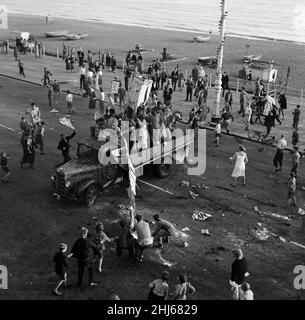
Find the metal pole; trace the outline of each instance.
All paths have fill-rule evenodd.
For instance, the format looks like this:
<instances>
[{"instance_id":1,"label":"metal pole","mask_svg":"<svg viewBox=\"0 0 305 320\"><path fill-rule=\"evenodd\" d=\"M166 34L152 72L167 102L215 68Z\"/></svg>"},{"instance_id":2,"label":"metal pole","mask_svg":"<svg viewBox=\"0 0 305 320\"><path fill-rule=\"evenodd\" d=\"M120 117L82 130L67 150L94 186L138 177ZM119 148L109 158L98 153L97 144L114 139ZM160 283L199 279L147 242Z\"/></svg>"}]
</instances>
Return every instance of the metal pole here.
<instances>
[{"instance_id":1,"label":"metal pole","mask_svg":"<svg viewBox=\"0 0 305 320\"><path fill-rule=\"evenodd\" d=\"M221 17L219 23L220 31L220 35L221 41L217 51L217 68L215 84L215 89L216 97L215 106L212 115L211 122L214 123L218 119L220 119L221 102L222 82L222 72L223 56L225 37L225 20L227 15L226 8L226 0L221 0L220 4L221 10Z\"/></svg>"}]
</instances>

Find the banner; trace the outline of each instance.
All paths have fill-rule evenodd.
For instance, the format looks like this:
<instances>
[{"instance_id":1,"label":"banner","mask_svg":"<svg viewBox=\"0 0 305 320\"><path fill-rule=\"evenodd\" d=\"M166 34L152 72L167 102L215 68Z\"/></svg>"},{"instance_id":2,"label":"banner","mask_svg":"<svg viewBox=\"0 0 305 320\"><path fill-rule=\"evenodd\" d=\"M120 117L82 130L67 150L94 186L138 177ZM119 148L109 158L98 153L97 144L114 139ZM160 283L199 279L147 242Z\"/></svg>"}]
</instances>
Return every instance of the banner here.
<instances>
[{"instance_id":1,"label":"banner","mask_svg":"<svg viewBox=\"0 0 305 320\"><path fill-rule=\"evenodd\" d=\"M149 98L152 85L152 80L145 80L141 77L137 76L134 75L133 79L132 80L131 88L129 92L129 102L133 108L138 108L141 104L145 104Z\"/></svg>"},{"instance_id":2,"label":"banner","mask_svg":"<svg viewBox=\"0 0 305 320\"><path fill-rule=\"evenodd\" d=\"M120 83L117 81L112 81L111 86L111 93L114 94L118 94L119 86Z\"/></svg>"},{"instance_id":3,"label":"banner","mask_svg":"<svg viewBox=\"0 0 305 320\"><path fill-rule=\"evenodd\" d=\"M6 7L1 5L0 6L0 30L8 29L8 11Z\"/></svg>"}]
</instances>

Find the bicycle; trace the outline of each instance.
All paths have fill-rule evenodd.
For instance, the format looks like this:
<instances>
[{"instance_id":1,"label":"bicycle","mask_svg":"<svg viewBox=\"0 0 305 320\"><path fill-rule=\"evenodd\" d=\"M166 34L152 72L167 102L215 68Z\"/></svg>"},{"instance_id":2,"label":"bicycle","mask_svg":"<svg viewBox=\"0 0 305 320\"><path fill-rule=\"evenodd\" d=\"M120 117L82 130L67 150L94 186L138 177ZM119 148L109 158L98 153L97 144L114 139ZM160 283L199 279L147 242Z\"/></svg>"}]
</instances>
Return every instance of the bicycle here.
<instances>
[{"instance_id":1,"label":"bicycle","mask_svg":"<svg viewBox=\"0 0 305 320\"><path fill-rule=\"evenodd\" d=\"M265 137L265 133L258 130L249 130L248 133L248 137L250 140L254 140L254 141L262 143L262 144L274 146L276 145L278 141L275 138L275 136Z\"/></svg>"}]
</instances>

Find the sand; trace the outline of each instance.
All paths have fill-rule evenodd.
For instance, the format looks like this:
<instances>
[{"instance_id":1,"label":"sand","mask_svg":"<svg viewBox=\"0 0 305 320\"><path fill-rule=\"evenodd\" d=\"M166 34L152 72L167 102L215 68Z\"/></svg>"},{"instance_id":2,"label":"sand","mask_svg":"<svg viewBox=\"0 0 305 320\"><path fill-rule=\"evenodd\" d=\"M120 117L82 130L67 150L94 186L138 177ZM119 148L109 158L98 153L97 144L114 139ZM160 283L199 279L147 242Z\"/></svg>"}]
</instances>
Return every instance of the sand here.
<instances>
[{"instance_id":1,"label":"sand","mask_svg":"<svg viewBox=\"0 0 305 320\"><path fill-rule=\"evenodd\" d=\"M188 58L178 62L172 61L165 64L166 67L170 72L177 63L185 70L191 70L196 63L199 57L214 55L219 44L219 36L213 35L211 41L205 44L195 43L192 41L193 33L148 28L111 24L107 24L88 20L88 21L73 20L58 18L54 17L53 24L46 25L44 16L13 14L9 14L9 30L1 31L0 38L11 37L15 37L14 31L27 31L33 34L36 39L43 42L48 50L53 49L56 53L56 47L62 48L62 44L65 40L44 37L44 32L49 31L68 30L72 33L89 33L89 38L76 41L71 41L65 42L70 46L76 48L80 46L86 50L90 49L94 52L98 52L99 49L108 50L114 53L117 58L118 63L122 62L126 55L128 50L133 49L137 43L141 43L145 49L149 50L144 56L144 60L146 68L152 59L160 57L161 50L166 47L169 54L175 54L177 58ZM279 70L278 79L280 81L285 79L289 64L291 67L291 71L288 86L301 89L305 88L305 82L304 45L288 42L267 41L261 40L255 40L233 37L227 37L225 45L224 68L233 77L237 77L238 72L242 67L242 57L247 54L247 50L246 45L250 45L248 54L262 54L264 60L268 61L273 60L279 65L274 66ZM208 72L215 73L215 69L207 69Z\"/></svg>"}]
</instances>

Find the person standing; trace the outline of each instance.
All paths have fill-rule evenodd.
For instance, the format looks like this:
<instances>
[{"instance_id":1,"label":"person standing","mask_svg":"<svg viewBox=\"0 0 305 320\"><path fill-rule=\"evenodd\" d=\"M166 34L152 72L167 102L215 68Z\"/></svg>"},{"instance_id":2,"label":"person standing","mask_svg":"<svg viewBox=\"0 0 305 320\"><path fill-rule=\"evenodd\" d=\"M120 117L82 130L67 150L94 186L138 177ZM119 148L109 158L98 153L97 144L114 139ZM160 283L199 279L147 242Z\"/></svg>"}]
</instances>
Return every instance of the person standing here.
<instances>
[{"instance_id":1,"label":"person standing","mask_svg":"<svg viewBox=\"0 0 305 320\"><path fill-rule=\"evenodd\" d=\"M75 129L72 134L69 136L64 135L66 134L62 134L60 135L61 139L58 145L57 149L61 151L62 153L63 158L63 162L55 166L56 167L58 167L70 161L71 160L70 151L71 146L70 144L70 140L76 135L77 131Z\"/></svg>"},{"instance_id":2,"label":"person standing","mask_svg":"<svg viewBox=\"0 0 305 320\"><path fill-rule=\"evenodd\" d=\"M245 276L246 276L248 272L248 268L246 259L243 257L243 253L241 249L237 249L233 251L233 255L235 259L233 263L232 264L231 271L231 275L230 280L238 285L240 285L244 282Z\"/></svg>"},{"instance_id":3,"label":"person standing","mask_svg":"<svg viewBox=\"0 0 305 320\"><path fill-rule=\"evenodd\" d=\"M122 108L125 102L125 90L121 81L120 82L120 83L118 91L119 104L121 111L122 109Z\"/></svg>"},{"instance_id":4,"label":"person standing","mask_svg":"<svg viewBox=\"0 0 305 320\"><path fill-rule=\"evenodd\" d=\"M165 68L163 68L161 72L161 90L163 90L163 87L167 80L167 73Z\"/></svg>"},{"instance_id":5,"label":"person standing","mask_svg":"<svg viewBox=\"0 0 305 320\"><path fill-rule=\"evenodd\" d=\"M297 105L297 107L293 112L293 124L292 126L294 129L298 129L299 120L300 118L300 105Z\"/></svg>"},{"instance_id":6,"label":"person standing","mask_svg":"<svg viewBox=\"0 0 305 320\"><path fill-rule=\"evenodd\" d=\"M50 85L50 76L52 76L52 74L45 66L44 68L44 72L42 80L43 80L43 85L45 86Z\"/></svg>"},{"instance_id":7,"label":"person standing","mask_svg":"<svg viewBox=\"0 0 305 320\"><path fill-rule=\"evenodd\" d=\"M184 87L185 78L184 80L184 74L182 70L181 68L179 73L178 80L178 86L181 92Z\"/></svg>"},{"instance_id":8,"label":"person standing","mask_svg":"<svg viewBox=\"0 0 305 320\"><path fill-rule=\"evenodd\" d=\"M139 214L135 216L136 222L134 229L135 229L137 236L137 240L135 249L136 253L136 259L140 262L144 261L143 260L143 254L144 250L152 246L153 242L153 240L148 222L144 221L142 215Z\"/></svg>"},{"instance_id":9,"label":"person standing","mask_svg":"<svg viewBox=\"0 0 305 320\"><path fill-rule=\"evenodd\" d=\"M293 151L292 156L292 165L291 172L295 174L295 178L297 179L298 175L298 169L301 156L301 154L299 152L299 148L296 146Z\"/></svg>"},{"instance_id":10,"label":"person standing","mask_svg":"<svg viewBox=\"0 0 305 320\"><path fill-rule=\"evenodd\" d=\"M26 135L28 136L25 136L22 142L23 152L23 156L21 161L20 162L20 168L23 168L23 164L28 163L29 163L29 167L30 169L34 169L35 155L35 145L33 139L30 135Z\"/></svg>"},{"instance_id":11,"label":"person standing","mask_svg":"<svg viewBox=\"0 0 305 320\"><path fill-rule=\"evenodd\" d=\"M172 73L171 76L173 88L173 91L176 91L177 81L178 83L179 74L178 67L176 67Z\"/></svg>"},{"instance_id":12,"label":"person standing","mask_svg":"<svg viewBox=\"0 0 305 320\"><path fill-rule=\"evenodd\" d=\"M171 105L171 102L173 91L170 81L168 81L168 82L164 88L163 93L164 104L167 105Z\"/></svg>"},{"instance_id":13,"label":"person standing","mask_svg":"<svg viewBox=\"0 0 305 320\"><path fill-rule=\"evenodd\" d=\"M124 76L125 91L127 92L129 89L129 79L131 75L131 73L129 69L127 68L129 67L125 67Z\"/></svg>"},{"instance_id":14,"label":"person standing","mask_svg":"<svg viewBox=\"0 0 305 320\"><path fill-rule=\"evenodd\" d=\"M111 68L112 72L115 72L116 70L116 63L117 65L116 58L113 56L115 55L112 55L111 60Z\"/></svg>"},{"instance_id":15,"label":"person standing","mask_svg":"<svg viewBox=\"0 0 305 320\"><path fill-rule=\"evenodd\" d=\"M229 77L227 73L228 72L224 72L222 76L221 84L222 86L222 96L224 96L225 92L229 87Z\"/></svg>"},{"instance_id":16,"label":"person standing","mask_svg":"<svg viewBox=\"0 0 305 320\"><path fill-rule=\"evenodd\" d=\"M294 172L292 172L291 171L290 176L288 183L288 206L290 207L292 204L295 208L297 206L296 203L296 198L295 194L296 190L296 177Z\"/></svg>"},{"instance_id":17,"label":"person standing","mask_svg":"<svg viewBox=\"0 0 305 320\"><path fill-rule=\"evenodd\" d=\"M235 165L232 174L233 182L231 185L236 188L236 184L238 177L243 177L243 185L246 186L246 179L245 170L245 166L248 162L247 154L245 153L245 149L241 144L239 147L239 151L235 153L233 157L230 157L230 160L235 160Z\"/></svg>"},{"instance_id":18,"label":"person standing","mask_svg":"<svg viewBox=\"0 0 305 320\"><path fill-rule=\"evenodd\" d=\"M246 107L245 107L248 102L248 98L247 94L245 90L245 87L242 87L242 90L240 94L240 111L239 109L238 114L241 114L243 118L244 116L245 118L245 111Z\"/></svg>"},{"instance_id":19,"label":"person standing","mask_svg":"<svg viewBox=\"0 0 305 320\"><path fill-rule=\"evenodd\" d=\"M4 170L5 175L2 179L3 184L4 183L8 183L9 182L8 178L11 174L11 172L8 166L8 160L10 159L6 152L1 152L0 154L0 158L1 168L3 172Z\"/></svg>"},{"instance_id":20,"label":"person standing","mask_svg":"<svg viewBox=\"0 0 305 320\"><path fill-rule=\"evenodd\" d=\"M188 101L190 97L190 103L192 100L193 90L194 86L194 82L191 76L190 76L186 83L186 100L184 101Z\"/></svg>"},{"instance_id":21,"label":"person standing","mask_svg":"<svg viewBox=\"0 0 305 320\"><path fill-rule=\"evenodd\" d=\"M160 301L165 301L167 298L169 290L168 280L169 278L169 272L165 271L164 270L161 274L161 279L157 279L153 281L153 282L149 284L150 291L148 297L149 300Z\"/></svg>"},{"instance_id":22,"label":"person standing","mask_svg":"<svg viewBox=\"0 0 305 320\"><path fill-rule=\"evenodd\" d=\"M88 50L87 58L88 64L88 68L90 69L94 67L93 62L93 56L90 50Z\"/></svg>"},{"instance_id":23,"label":"person standing","mask_svg":"<svg viewBox=\"0 0 305 320\"><path fill-rule=\"evenodd\" d=\"M20 76L23 76L25 78L24 68L24 64L25 63L21 62L20 58L16 59L18 60L18 64L19 72Z\"/></svg>"},{"instance_id":24,"label":"person standing","mask_svg":"<svg viewBox=\"0 0 305 320\"><path fill-rule=\"evenodd\" d=\"M73 115L75 115L75 112L73 100L73 96L69 90L67 91L66 100L66 105L68 114Z\"/></svg>"},{"instance_id":25,"label":"person standing","mask_svg":"<svg viewBox=\"0 0 305 320\"><path fill-rule=\"evenodd\" d=\"M44 121L38 123L35 132L35 144L38 145L39 145L41 155L45 155L44 148L44 140L43 142L45 129L44 127L45 123Z\"/></svg>"},{"instance_id":26,"label":"person standing","mask_svg":"<svg viewBox=\"0 0 305 320\"><path fill-rule=\"evenodd\" d=\"M58 248L58 250L55 254L53 258L53 262L55 263L55 272L59 278L59 282L57 283L55 288L52 292L53 294L57 296L61 296L62 294L59 290L64 283L67 287L67 272L68 264L66 258L67 244L63 243L61 243Z\"/></svg>"},{"instance_id":27,"label":"person standing","mask_svg":"<svg viewBox=\"0 0 305 320\"><path fill-rule=\"evenodd\" d=\"M48 92L48 102L50 110L50 112L54 112L55 110L55 105L54 94L55 96L53 86L52 84L47 87L49 87Z\"/></svg>"},{"instance_id":28,"label":"person standing","mask_svg":"<svg viewBox=\"0 0 305 320\"><path fill-rule=\"evenodd\" d=\"M85 82L86 68L84 64L82 64L80 68L79 75L80 73L80 89L84 89L85 87Z\"/></svg>"},{"instance_id":29,"label":"person standing","mask_svg":"<svg viewBox=\"0 0 305 320\"><path fill-rule=\"evenodd\" d=\"M102 270L103 272L102 267L104 255L104 252L106 248L105 245L106 242L111 242L114 240L110 238L109 238L105 232L104 231L104 226L102 222L98 222L95 227L95 231L96 233L93 242L95 245L97 250L95 253L96 258L97 256L98 266L98 270L101 274Z\"/></svg>"},{"instance_id":30,"label":"person standing","mask_svg":"<svg viewBox=\"0 0 305 320\"><path fill-rule=\"evenodd\" d=\"M95 245L92 241L88 239L88 228L82 227L80 231L80 237L74 244L68 257L73 257L77 259L78 265L78 277L77 288L80 289L83 281L83 277L85 268L87 268L89 273L89 286L94 287L98 286L98 283L94 282L93 258L93 254L97 252L97 249Z\"/></svg>"},{"instance_id":31,"label":"person standing","mask_svg":"<svg viewBox=\"0 0 305 320\"><path fill-rule=\"evenodd\" d=\"M230 112L225 108L223 111L221 118L222 120L222 127L224 127L227 133L228 135L230 131L230 126L231 120L234 121L234 119L231 113L232 112Z\"/></svg>"},{"instance_id":32,"label":"person standing","mask_svg":"<svg viewBox=\"0 0 305 320\"><path fill-rule=\"evenodd\" d=\"M102 87L99 88L100 95L99 102L99 106L101 114L104 115L105 113L105 93Z\"/></svg>"},{"instance_id":33,"label":"person standing","mask_svg":"<svg viewBox=\"0 0 305 320\"><path fill-rule=\"evenodd\" d=\"M187 299L187 295L188 293L193 294L197 291L195 289L188 281L188 279L186 275L182 274L180 274L178 278L178 283L175 287L175 296L174 300L185 300Z\"/></svg>"},{"instance_id":34,"label":"person standing","mask_svg":"<svg viewBox=\"0 0 305 320\"><path fill-rule=\"evenodd\" d=\"M196 85L197 87L197 82L199 78L199 73L197 65L192 69L192 74L191 76L195 87Z\"/></svg>"},{"instance_id":35,"label":"person standing","mask_svg":"<svg viewBox=\"0 0 305 320\"><path fill-rule=\"evenodd\" d=\"M245 122L246 128L245 126L245 131L249 131L250 123L251 123L252 113L252 109L250 103L248 103L245 111Z\"/></svg>"},{"instance_id":36,"label":"person standing","mask_svg":"<svg viewBox=\"0 0 305 320\"><path fill-rule=\"evenodd\" d=\"M17 46L15 46L14 49L14 53L15 61L18 61L18 57L19 55Z\"/></svg>"},{"instance_id":37,"label":"person standing","mask_svg":"<svg viewBox=\"0 0 305 320\"><path fill-rule=\"evenodd\" d=\"M293 132L292 137L292 143L293 147L296 147L298 145L299 141L299 134L297 129L296 128Z\"/></svg>"},{"instance_id":38,"label":"person standing","mask_svg":"<svg viewBox=\"0 0 305 320\"><path fill-rule=\"evenodd\" d=\"M219 120L216 120L215 132L216 140L216 146L219 147L220 140L221 134L221 125Z\"/></svg>"},{"instance_id":39,"label":"person standing","mask_svg":"<svg viewBox=\"0 0 305 320\"><path fill-rule=\"evenodd\" d=\"M285 136L282 134L280 139L277 145L277 149L274 157L273 162L275 169L274 173L282 170L282 166L283 160L284 150L287 146L287 141L285 140Z\"/></svg>"},{"instance_id":40,"label":"person standing","mask_svg":"<svg viewBox=\"0 0 305 320\"><path fill-rule=\"evenodd\" d=\"M97 100L95 91L92 87L90 90L89 97L89 104L88 106L89 110L95 110L96 106L96 100Z\"/></svg>"},{"instance_id":41,"label":"person standing","mask_svg":"<svg viewBox=\"0 0 305 320\"><path fill-rule=\"evenodd\" d=\"M280 95L278 100L280 108L279 109L279 116L283 115L282 116L282 120L284 120L285 116L284 112L287 108L287 100L284 90Z\"/></svg>"},{"instance_id":42,"label":"person standing","mask_svg":"<svg viewBox=\"0 0 305 320\"><path fill-rule=\"evenodd\" d=\"M230 107L230 111L232 111L233 96L231 91L229 87L225 95L225 103L229 105Z\"/></svg>"}]
</instances>

